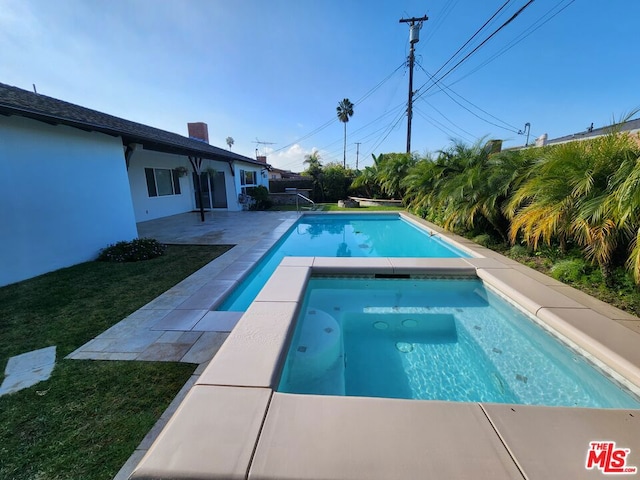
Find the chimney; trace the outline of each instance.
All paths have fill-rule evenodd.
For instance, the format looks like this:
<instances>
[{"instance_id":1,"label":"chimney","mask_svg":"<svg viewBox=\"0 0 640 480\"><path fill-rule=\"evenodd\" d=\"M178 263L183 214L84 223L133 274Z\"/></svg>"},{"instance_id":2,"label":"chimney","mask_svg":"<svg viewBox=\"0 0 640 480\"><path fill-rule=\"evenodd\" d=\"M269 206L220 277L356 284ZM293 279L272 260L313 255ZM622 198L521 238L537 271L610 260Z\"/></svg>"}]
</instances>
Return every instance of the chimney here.
<instances>
[{"instance_id":1,"label":"chimney","mask_svg":"<svg viewBox=\"0 0 640 480\"><path fill-rule=\"evenodd\" d=\"M195 139L203 141L209 144L208 128L207 124L203 122L197 122L193 123L188 123L188 133L189 137Z\"/></svg>"},{"instance_id":2,"label":"chimney","mask_svg":"<svg viewBox=\"0 0 640 480\"><path fill-rule=\"evenodd\" d=\"M536 147L540 147L546 145L547 143L548 137L547 133L544 133L544 134L537 138L535 142Z\"/></svg>"},{"instance_id":3,"label":"chimney","mask_svg":"<svg viewBox=\"0 0 640 480\"><path fill-rule=\"evenodd\" d=\"M256 160L259 162L264 163L266 164L267 160L267 157L265 156L256 156Z\"/></svg>"}]
</instances>

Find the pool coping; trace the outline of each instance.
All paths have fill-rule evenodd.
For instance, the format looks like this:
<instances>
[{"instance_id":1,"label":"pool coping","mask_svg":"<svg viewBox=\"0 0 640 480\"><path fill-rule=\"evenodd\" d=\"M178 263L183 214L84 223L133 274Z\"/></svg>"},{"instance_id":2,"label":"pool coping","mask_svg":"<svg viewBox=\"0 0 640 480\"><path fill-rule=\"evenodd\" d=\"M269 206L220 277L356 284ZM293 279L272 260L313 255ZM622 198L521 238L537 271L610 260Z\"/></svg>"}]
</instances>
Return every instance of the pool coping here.
<instances>
[{"instance_id":1,"label":"pool coping","mask_svg":"<svg viewBox=\"0 0 640 480\"><path fill-rule=\"evenodd\" d=\"M511 260L403 212L401 216L426 227L433 235L440 235L471 254L473 258L433 259L286 257L205 370L132 475L134 479L241 478L261 479L292 478L324 479L417 478L428 472L440 478L569 478L599 476L600 471L584 469L590 441L611 440L630 451L628 465L640 465L640 423L640 411L382 399L287 394L274 391L308 279L314 274L362 274L383 273L478 277L640 387L640 334L618 321L633 321L615 311L608 316L566 294L565 285L547 277L536 277Z\"/></svg>"}]
</instances>

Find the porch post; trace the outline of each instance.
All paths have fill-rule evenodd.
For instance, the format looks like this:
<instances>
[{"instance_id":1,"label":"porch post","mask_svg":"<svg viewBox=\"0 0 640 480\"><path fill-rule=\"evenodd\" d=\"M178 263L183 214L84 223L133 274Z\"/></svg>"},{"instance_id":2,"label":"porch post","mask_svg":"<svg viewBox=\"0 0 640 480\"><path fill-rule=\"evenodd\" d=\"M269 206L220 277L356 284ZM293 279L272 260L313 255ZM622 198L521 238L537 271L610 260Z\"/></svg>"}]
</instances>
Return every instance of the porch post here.
<instances>
[{"instance_id":1,"label":"porch post","mask_svg":"<svg viewBox=\"0 0 640 480\"><path fill-rule=\"evenodd\" d=\"M202 158L195 157L189 156L189 160L196 175L196 190L199 200L201 221L203 222L205 221L203 200L202 193L201 184L201 180L200 173L201 175Z\"/></svg>"}]
</instances>

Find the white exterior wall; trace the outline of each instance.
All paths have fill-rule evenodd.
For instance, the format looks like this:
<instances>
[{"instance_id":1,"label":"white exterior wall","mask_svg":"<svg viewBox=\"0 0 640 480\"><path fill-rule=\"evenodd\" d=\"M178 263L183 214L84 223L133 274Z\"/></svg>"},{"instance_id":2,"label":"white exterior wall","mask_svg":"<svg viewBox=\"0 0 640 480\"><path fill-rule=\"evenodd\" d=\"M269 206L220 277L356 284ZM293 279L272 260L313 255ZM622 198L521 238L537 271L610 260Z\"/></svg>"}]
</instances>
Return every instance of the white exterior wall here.
<instances>
[{"instance_id":1,"label":"white exterior wall","mask_svg":"<svg viewBox=\"0 0 640 480\"><path fill-rule=\"evenodd\" d=\"M263 166L254 164L234 162L235 177L234 178L236 190L239 195L242 191L241 178L240 170L250 171L254 171L256 176L256 185L263 186L269 190L269 182L268 173L266 170L266 165ZM238 210L242 210L242 206L238 201L237 195L234 202Z\"/></svg>"},{"instance_id":2,"label":"white exterior wall","mask_svg":"<svg viewBox=\"0 0 640 480\"><path fill-rule=\"evenodd\" d=\"M128 173L136 221L140 222L188 212L196 211L195 191L192 178L193 169L187 157L183 156L144 150L140 146L131 155ZM181 195L173 195L149 197L145 173L145 168L153 168L174 169L182 165L187 168L189 172L186 176L180 178ZM227 210L239 210L238 199L233 188L234 182L228 163L204 159L202 165L202 170L212 168L219 172L223 172L225 177L226 195L228 206Z\"/></svg>"},{"instance_id":3,"label":"white exterior wall","mask_svg":"<svg viewBox=\"0 0 640 480\"><path fill-rule=\"evenodd\" d=\"M95 258L101 248L118 241L134 239L137 234L121 139L62 126L53 126L25 118L0 116L0 285L5 285Z\"/></svg>"},{"instance_id":4,"label":"white exterior wall","mask_svg":"<svg viewBox=\"0 0 640 480\"><path fill-rule=\"evenodd\" d=\"M133 153L130 159L128 174L136 222L140 222L168 216L191 211L195 208L195 198L193 192L193 185L190 174L179 179L181 191L181 195L173 195L149 197L145 174L145 168L153 168L174 169L180 166L188 167L189 172L193 171L187 158L182 156L144 150L139 146Z\"/></svg>"}]
</instances>

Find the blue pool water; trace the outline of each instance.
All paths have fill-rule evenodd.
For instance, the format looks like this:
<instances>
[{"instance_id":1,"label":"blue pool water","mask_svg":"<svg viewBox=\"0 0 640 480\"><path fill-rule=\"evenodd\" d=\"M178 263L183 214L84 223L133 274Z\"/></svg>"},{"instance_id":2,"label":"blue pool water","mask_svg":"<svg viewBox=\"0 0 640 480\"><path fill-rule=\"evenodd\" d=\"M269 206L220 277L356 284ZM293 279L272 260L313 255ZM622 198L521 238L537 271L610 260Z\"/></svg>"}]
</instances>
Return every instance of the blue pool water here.
<instances>
[{"instance_id":1,"label":"blue pool water","mask_svg":"<svg viewBox=\"0 0 640 480\"><path fill-rule=\"evenodd\" d=\"M503 403L602 408L640 408L640 399L604 374L581 355L561 342L520 311L488 289L477 279L383 279L361 278L311 278L279 384L279 391L297 393Z\"/></svg>"},{"instance_id":2,"label":"blue pool water","mask_svg":"<svg viewBox=\"0 0 640 480\"><path fill-rule=\"evenodd\" d=\"M427 231L416 226L398 215L364 215L303 215L256 266L248 276L217 309L228 311L245 311L285 256L354 257L428 257L435 258L470 257L466 253L450 245L438 237L429 235Z\"/></svg>"}]
</instances>

